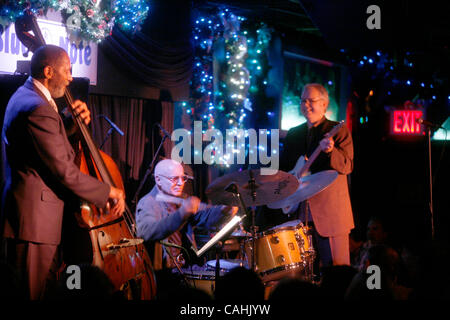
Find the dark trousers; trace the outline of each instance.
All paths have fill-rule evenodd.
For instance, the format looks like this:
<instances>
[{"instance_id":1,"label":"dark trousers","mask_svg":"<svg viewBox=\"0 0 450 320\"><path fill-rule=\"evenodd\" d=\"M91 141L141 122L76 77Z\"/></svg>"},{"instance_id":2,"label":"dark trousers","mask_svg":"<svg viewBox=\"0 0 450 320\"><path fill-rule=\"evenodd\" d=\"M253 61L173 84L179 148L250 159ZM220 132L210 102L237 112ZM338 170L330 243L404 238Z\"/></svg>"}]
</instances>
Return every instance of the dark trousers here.
<instances>
[{"instance_id":1,"label":"dark trousers","mask_svg":"<svg viewBox=\"0 0 450 320\"><path fill-rule=\"evenodd\" d=\"M28 298L32 300L38 300L43 299L48 283L55 280L59 264L59 246L55 245L43 244L11 239L6 239L6 260L16 271L19 275L22 281L22 285L27 293Z\"/></svg>"}]
</instances>

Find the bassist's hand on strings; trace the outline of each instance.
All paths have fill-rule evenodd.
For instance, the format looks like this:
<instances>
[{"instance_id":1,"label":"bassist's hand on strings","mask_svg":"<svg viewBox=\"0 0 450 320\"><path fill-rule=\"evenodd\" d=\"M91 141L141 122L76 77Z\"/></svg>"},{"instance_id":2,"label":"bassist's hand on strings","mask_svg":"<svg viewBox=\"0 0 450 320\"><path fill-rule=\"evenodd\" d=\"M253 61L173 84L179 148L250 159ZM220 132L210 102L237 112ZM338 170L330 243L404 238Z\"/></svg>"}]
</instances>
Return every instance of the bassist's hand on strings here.
<instances>
[{"instance_id":1,"label":"bassist's hand on strings","mask_svg":"<svg viewBox=\"0 0 450 320\"><path fill-rule=\"evenodd\" d=\"M77 116L81 117L81 118L86 125L88 125L89 124L91 119L90 114L90 112L86 104L86 103L83 102L79 100L76 100L72 105L72 109L74 110L74 114Z\"/></svg>"},{"instance_id":2,"label":"bassist's hand on strings","mask_svg":"<svg viewBox=\"0 0 450 320\"><path fill-rule=\"evenodd\" d=\"M106 207L110 212L113 216L120 217L125 210L125 195L123 191L123 190L116 188L111 186L107 204Z\"/></svg>"}]
</instances>

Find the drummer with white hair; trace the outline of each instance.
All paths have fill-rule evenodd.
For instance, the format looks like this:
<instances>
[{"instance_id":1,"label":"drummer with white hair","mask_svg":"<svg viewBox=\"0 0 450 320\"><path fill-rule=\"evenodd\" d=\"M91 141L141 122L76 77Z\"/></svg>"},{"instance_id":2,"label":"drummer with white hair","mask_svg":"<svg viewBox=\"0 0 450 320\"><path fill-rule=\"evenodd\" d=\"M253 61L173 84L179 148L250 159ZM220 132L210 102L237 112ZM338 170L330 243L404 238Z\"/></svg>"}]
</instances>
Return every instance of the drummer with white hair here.
<instances>
[{"instance_id":1,"label":"drummer with white hair","mask_svg":"<svg viewBox=\"0 0 450 320\"><path fill-rule=\"evenodd\" d=\"M215 227L225 222L238 212L238 208L233 206L210 206L202 203L198 197L192 196L186 196L183 192L186 181L194 178L185 175L183 167L179 162L169 159L164 159L155 166L155 187L137 203L136 218L137 235L147 242L154 242L153 263L154 270L158 270L177 267L182 267L193 262L185 260L193 257L186 257L181 247L188 248L192 246L196 247L193 230L194 227L210 231ZM164 244L163 248L160 243Z\"/></svg>"}]
</instances>

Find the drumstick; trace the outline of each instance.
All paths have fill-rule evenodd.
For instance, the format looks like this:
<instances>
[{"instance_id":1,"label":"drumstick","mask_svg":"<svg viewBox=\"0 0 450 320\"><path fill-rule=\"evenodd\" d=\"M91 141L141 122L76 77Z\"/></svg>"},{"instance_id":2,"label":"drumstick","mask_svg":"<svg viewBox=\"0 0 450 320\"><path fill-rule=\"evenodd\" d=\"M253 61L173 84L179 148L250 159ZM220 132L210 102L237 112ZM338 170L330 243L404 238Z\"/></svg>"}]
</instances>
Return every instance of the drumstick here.
<instances>
[{"instance_id":1,"label":"drumstick","mask_svg":"<svg viewBox=\"0 0 450 320\"><path fill-rule=\"evenodd\" d=\"M182 206L185 200L184 198L181 198L173 196L159 192L156 196L155 199L155 200L163 202L167 202L175 204ZM201 202L199 206L199 211L204 210L211 207L211 205Z\"/></svg>"}]
</instances>

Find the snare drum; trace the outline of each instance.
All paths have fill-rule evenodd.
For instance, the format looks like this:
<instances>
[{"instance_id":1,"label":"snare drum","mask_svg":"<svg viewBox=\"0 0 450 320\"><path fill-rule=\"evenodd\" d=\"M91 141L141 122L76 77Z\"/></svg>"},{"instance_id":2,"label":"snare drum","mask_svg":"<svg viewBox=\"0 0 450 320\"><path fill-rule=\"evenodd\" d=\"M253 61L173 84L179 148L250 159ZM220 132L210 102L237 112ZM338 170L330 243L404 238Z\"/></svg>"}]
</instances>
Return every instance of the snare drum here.
<instances>
[{"instance_id":1,"label":"snare drum","mask_svg":"<svg viewBox=\"0 0 450 320\"><path fill-rule=\"evenodd\" d=\"M237 267L244 266L246 267L246 262L238 259L220 259L219 263L220 265L220 270L224 272L227 272ZM207 268L207 270L215 271L216 265L216 260L211 260L206 262Z\"/></svg>"},{"instance_id":2,"label":"snare drum","mask_svg":"<svg viewBox=\"0 0 450 320\"><path fill-rule=\"evenodd\" d=\"M213 297L215 288L215 272L206 270L197 270L189 271L188 269L184 269L184 276L186 277L187 281L191 287L199 289L204 291Z\"/></svg>"},{"instance_id":3,"label":"snare drum","mask_svg":"<svg viewBox=\"0 0 450 320\"><path fill-rule=\"evenodd\" d=\"M264 282L281 279L287 275L303 270L306 265L306 258L309 251L309 243L302 222L296 221L280 225L261 233L258 233L255 238L255 252L256 270L261 276ZM245 241L245 250L249 262L249 266L252 266L252 240L250 239Z\"/></svg>"}]
</instances>

